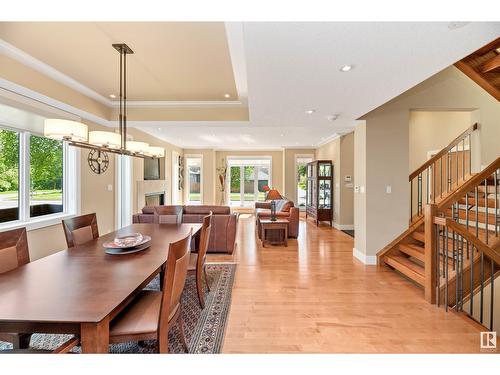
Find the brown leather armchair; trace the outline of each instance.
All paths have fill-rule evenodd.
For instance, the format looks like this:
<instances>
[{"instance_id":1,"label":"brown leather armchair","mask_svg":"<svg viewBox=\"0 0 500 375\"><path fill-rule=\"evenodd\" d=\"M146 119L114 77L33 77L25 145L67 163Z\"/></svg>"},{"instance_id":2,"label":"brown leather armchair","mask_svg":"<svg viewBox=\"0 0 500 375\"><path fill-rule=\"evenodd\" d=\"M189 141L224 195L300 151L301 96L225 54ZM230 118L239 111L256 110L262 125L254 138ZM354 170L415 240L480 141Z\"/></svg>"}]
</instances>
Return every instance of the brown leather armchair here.
<instances>
[{"instance_id":1,"label":"brown leather armchair","mask_svg":"<svg viewBox=\"0 0 500 375\"><path fill-rule=\"evenodd\" d=\"M283 218L289 220L288 231L288 237L293 238L297 238L299 231L299 208L295 207L293 202L285 199L281 200L276 200L276 216L279 218ZM256 223L258 232L259 234L261 230L259 220L261 218L266 218L266 219L271 217L271 202L256 202L255 207Z\"/></svg>"}]
</instances>

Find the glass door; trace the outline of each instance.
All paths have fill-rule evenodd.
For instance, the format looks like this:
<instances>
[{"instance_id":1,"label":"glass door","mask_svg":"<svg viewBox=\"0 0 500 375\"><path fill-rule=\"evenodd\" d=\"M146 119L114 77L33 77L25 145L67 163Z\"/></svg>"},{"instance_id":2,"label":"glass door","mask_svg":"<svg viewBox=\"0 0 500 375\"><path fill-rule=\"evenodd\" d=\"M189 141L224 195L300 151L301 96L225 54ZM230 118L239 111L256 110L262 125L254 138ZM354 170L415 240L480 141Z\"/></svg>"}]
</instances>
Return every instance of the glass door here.
<instances>
[{"instance_id":1,"label":"glass door","mask_svg":"<svg viewBox=\"0 0 500 375\"><path fill-rule=\"evenodd\" d=\"M266 196L265 186L270 186L270 159L258 160L237 160L229 159L229 176L230 182L229 201L231 206L248 207L253 207L256 201L264 201Z\"/></svg>"},{"instance_id":2,"label":"glass door","mask_svg":"<svg viewBox=\"0 0 500 375\"><path fill-rule=\"evenodd\" d=\"M304 210L306 206L307 194L307 176L308 178L307 164L313 160L313 155L308 156L304 155L305 156L296 156L295 166L296 172L296 203L300 210Z\"/></svg>"}]
</instances>

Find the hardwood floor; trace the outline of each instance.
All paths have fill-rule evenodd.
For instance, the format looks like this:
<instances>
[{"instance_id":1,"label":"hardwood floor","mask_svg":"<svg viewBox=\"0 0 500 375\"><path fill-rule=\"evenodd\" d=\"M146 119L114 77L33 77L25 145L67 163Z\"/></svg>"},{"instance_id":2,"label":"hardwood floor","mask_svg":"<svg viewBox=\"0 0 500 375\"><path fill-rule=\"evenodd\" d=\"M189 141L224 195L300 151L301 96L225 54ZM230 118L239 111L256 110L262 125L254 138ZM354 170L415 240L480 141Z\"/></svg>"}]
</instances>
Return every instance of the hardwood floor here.
<instances>
[{"instance_id":1,"label":"hardwood floor","mask_svg":"<svg viewBox=\"0 0 500 375\"><path fill-rule=\"evenodd\" d=\"M340 231L325 226L318 228L311 222L301 219L299 240L289 240L288 247L273 246L262 248L255 235L254 216L242 214L238 236L238 246L233 255L209 255L208 262L233 261L238 263L234 285L231 307L223 349L224 353L418 353L428 352L447 353L479 352L479 329L454 313L449 313L425 302L423 291L385 266L365 266L352 256L353 239Z\"/></svg>"}]
</instances>

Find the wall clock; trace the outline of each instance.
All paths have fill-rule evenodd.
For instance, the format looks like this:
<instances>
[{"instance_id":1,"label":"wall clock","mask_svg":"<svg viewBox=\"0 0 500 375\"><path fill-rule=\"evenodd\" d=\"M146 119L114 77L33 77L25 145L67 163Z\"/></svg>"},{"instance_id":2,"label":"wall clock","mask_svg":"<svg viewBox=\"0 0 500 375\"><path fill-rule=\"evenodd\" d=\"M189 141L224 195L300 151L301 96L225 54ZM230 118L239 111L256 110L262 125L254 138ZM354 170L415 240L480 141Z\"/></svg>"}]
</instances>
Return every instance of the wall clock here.
<instances>
[{"instance_id":1,"label":"wall clock","mask_svg":"<svg viewBox=\"0 0 500 375\"><path fill-rule=\"evenodd\" d=\"M93 172L97 174L101 174L103 173L108 169L109 165L109 159L108 154L104 151L96 150L92 150L89 152L88 159L88 163L90 168Z\"/></svg>"}]
</instances>

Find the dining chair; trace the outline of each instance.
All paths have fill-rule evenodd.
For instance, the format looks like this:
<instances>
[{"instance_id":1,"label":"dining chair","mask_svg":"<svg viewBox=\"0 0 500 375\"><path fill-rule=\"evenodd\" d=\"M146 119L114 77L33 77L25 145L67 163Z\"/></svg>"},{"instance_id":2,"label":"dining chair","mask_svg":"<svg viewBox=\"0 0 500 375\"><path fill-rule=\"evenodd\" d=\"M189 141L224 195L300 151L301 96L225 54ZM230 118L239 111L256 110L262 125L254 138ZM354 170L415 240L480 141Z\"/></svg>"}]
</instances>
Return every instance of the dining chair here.
<instances>
[{"instance_id":1,"label":"dining chair","mask_svg":"<svg viewBox=\"0 0 500 375\"><path fill-rule=\"evenodd\" d=\"M64 220L62 222L63 227L68 248L70 248L84 243L90 241L99 237L96 213L92 213Z\"/></svg>"},{"instance_id":2,"label":"dining chair","mask_svg":"<svg viewBox=\"0 0 500 375\"><path fill-rule=\"evenodd\" d=\"M12 230L0 232L0 274L7 272L26 264L30 262L28 244L27 240L26 227ZM0 341L5 341L13 344L14 349L23 349L28 347L30 342L31 334L19 333L0 333Z\"/></svg>"},{"instance_id":3,"label":"dining chair","mask_svg":"<svg viewBox=\"0 0 500 375\"><path fill-rule=\"evenodd\" d=\"M211 229L212 211L209 215L204 217L203 220L200 237L198 252L190 254L190 260L188 269L188 273L195 273L198 298L201 308L203 309L205 305L204 300L204 296L203 277L204 275L206 287L210 293L210 287L208 281L206 270L206 255L208 247Z\"/></svg>"},{"instance_id":4,"label":"dining chair","mask_svg":"<svg viewBox=\"0 0 500 375\"><path fill-rule=\"evenodd\" d=\"M176 242L170 244L166 264L166 270L164 274L163 291L142 290L122 312L110 322L110 343L117 343L133 341L156 340L158 353L168 353L168 333L176 322L179 326L183 348L188 353L188 348L185 336L181 307L181 297L185 284L190 256L190 246L192 229L186 237Z\"/></svg>"},{"instance_id":5,"label":"dining chair","mask_svg":"<svg viewBox=\"0 0 500 375\"><path fill-rule=\"evenodd\" d=\"M75 336L68 340L58 347L52 350L36 349L15 349L17 348L12 349L0 350L0 354L65 354L70 352L72 348L73 348L80 343L79 337Z\"/></svg>"}]
</instances>

